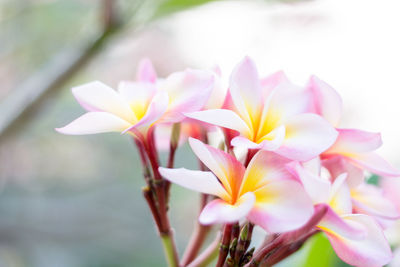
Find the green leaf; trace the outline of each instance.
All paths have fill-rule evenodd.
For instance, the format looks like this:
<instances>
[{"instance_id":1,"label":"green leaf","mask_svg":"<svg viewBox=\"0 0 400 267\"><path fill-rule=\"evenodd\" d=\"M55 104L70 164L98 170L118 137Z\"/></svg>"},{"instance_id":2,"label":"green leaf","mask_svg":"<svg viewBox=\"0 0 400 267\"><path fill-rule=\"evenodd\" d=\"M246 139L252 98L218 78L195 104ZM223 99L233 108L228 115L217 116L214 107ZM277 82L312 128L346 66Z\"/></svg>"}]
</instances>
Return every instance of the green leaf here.
<instances>
[{"instance_id":1,"label":"green leaf","mask_svg":"<svg viewBox=\"0 0 400 267\"><path fill-rule=\"evenodd\" d=\"M162 16L168 14L186 9L190 8L210 2L214 1L216 0L164 0L159 6L156 12L156 17Z\"/></svg>"},{"instance_id":2,"label":"green leaf","mask_svg":"<svg viewBox=\"0 0 400 267\"><path fill-rule=\"evenodd\" d=\"M327 238L323 233L319 233L313 237L308 241L308 252L303 267L304 267L335 266L336 255L330 244L329 240Z\"/></svg>"}]
</instances>

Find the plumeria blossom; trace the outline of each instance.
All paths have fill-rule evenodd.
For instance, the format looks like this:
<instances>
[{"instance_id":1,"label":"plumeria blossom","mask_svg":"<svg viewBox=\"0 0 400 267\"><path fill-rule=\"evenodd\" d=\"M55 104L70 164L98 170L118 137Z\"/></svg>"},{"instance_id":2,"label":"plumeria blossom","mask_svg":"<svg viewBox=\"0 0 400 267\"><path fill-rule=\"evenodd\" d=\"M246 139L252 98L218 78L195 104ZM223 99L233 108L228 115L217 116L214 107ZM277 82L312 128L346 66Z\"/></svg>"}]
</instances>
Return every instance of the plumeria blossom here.
<instances>
[{"instance_id":1,"label":"plumeria blossom","mask_svg":"<svg viewBox=\"0 0 400 267\"><path fill-rule=\"evenodd\" d=\"M330 86L316 77L312 76L305 91L310 93L312 101L308 111L321 115L335 127L339 134L334 144L328 149L321 154L322 158L340 157L345 159L360 168L364 168L376 174L384 176L400 176L400 172L394 168L374 151L382 145L381 134L354 129L344 129L338 128L342 112L342 100L338 93Z\"/></svg>"},{"instance_id":2,"label":"plumeria blossom","mask_svg":"<svg viewBox=\"0 0 400 267\"><path fill-rule=\"evenodd\" d=\"M316 205L326 205L329 207L327 213L317 225L317 229L322 230L327 236L337 255L344 261L355 266L372 267L385 265L391 260L392 256L390 247L384 235L380 225L370 216L363 214L353 213L353 202L350 188L346 180L348 177L348 173L343 173L336 177L324 177L313 169L296 162L290 164L291 169L303 184L305 189Z\"/></svg>"},{"instance_id":3,"label":"plumeria blossom","mask_svg":"<svg viewBox=\"0 0 400 267\"><path fill-rule=\"evenodd\" d=\"M290 84L280 72L260 81L256 67L252 60L247 57L238 64L231 75L229 87L229 93L233 105L231 109L215 109L185 114L189 117L205 122L237 131L241 135L232 139L232 145L245 147L251 149L259 149L273 151L287 158L298 160L309 160L330 147L336 139L337 133L330 124L317 114L306 113L310 99L307 92L302 91Z\"/></svg>"},{"instance_id":4,"label":"plumeria blossom","mask_svg":"<svg viewBox=\"0 0 400 267\"><path fill-rule=\"evenodd\" d=\"M260 226L269 232L283 232L295 229L304 224L312 216L313 208L310 200L301 186L286 168L288 160L273 153L265 151L261 151L256 154L246 168L236 159L231 155L215 148L204 144L198 140L191 138L188 142L196 155L212 172L195 171L182 168L176 169L160 168L161 175L172 182L192 190L216 196L217 198L206 205L200 215L199 220L202 224L225 223L232 223L246 217L250 221Z\"/></svg>"},{"instance_id":5,"label":"plumeria blossom","mask_svg":"<svg viewBox=\"0 0 400 267\"><path fill-rule=\"evenodd\" d=\"M93 82L76 87L72 89L73 94L77 100L88 112L64 127L55 129L61 133L74 135L85 134L91 134L107 132L114 132L129 133L140 139L144 139L151 128L157 123L173 123L181 121L185 118L183 113L195 111L201 109L209 99L213 85L213 76L207 71L189 69L185 71L173 73L165 79L158 79L155 71L150 61L146 59L139 64L136 82L124 81L119 84L117 91L98 81Z\"/></svg>"}]
</instances>

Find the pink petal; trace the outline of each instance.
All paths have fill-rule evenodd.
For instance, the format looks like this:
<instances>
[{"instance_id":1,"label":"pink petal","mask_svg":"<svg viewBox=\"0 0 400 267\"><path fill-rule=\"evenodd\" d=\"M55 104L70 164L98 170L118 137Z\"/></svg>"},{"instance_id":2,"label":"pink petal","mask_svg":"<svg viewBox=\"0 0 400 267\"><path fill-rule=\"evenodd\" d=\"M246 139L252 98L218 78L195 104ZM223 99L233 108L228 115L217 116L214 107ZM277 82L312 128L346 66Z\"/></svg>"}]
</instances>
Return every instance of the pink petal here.
<instances>
[{"instance_id":1,"label":"pink petal","mask_svg":"<svg viewBox=\"0 0 400 267\"><path fill-rule=\"evenodd\" d=\"M193 151L200 160L216 175L228 193L232 196L236 196L239 190L240 185L242 181L245 170L244 166L235 158L231 155L205 144L198 140L193 138L189 138L189 143Z\"/></svg>"},{"instance_id":2,"label":"pink petal","mask_svg":"<svg viewBox=\"0 0 400 267\"><path fill-rule=\"evenodd\" d=\"M304 188L307 193L311 198L314 204L320 203L324 203L328 202L330 193L331 185L329 181L321 178L318 174L319 172L312 173L312 172L304 168L300 163L296 162L292 162L287 165L292 172L299 180L303 184Z\"/></svg>"},{"instance_id":3,"label":"pink petal","mask_svg":"<svg viewBox=\"0 0 400 267\"><path fill-rule=\"evenodd\" d=\"M318 228L326 233L326 234L331 235L335 234L344 237L356 239L363 239L366 235L366 231L365 227L358 225L351 224L344 220L343 217L334 212L332 208L328 206L328 209L326 214L321 220L316 227ZM323 204L317 204L320 205L325 205Z\"/></svg>"},{"instance_id":4,"label":"pink petal","mask_svg":"<svg viewBox=\"0 0 400 267\"><path fill-rule=\"evenodd\" d=\"M250 125L256 120L259 113L262 108L262 94L261 87L258 74L257 69L253 61L249 57L245 57L235 68L231 74L229 90L233 103L241 117Z\"/></svg>"},{"instance_id":5,"label":"pink petal","mask_svg":"<svg viewBox=\"0 0 400 267\"><path fill-rule=\"evenodd\" d=\"M390 200L396 205L398 210L400 211L400 193L399 195L400 189L400 179L394 179L391 177L387 177L389 178L384 177L384 178L380 180L380 184L383 190L384 194L384 196Z\"/></svg>"},{"instance_id":6,"label":"pink petal","mask_svg":"<svg viewBox=\"0 0 400 267\"><path fill-rule=\"evenodd\" d=\"M339 215L344 214L348 214L352 213L352 202L350 192L350 190L346 182L347 176L346 172L336 177L332 184L330 195L329 204L332 209Z\"/></svg>"},{"instance_id":7,"label":"pink petal","mask_svg":"<svg viewBox=\"0 0 400 267\"><path fill-rule=\"evenodd\" d=\"M256 196L256 202L248 217L250 221L260 226L267 231L271 233L277 233L289 231L299 228L307 222L311 217L314 211L311 200L305 192L301 185L297 182L292 180L274 180L254 192Z\"/></svg>"},{"instance_id":8,"label":"pink petal","mask_svg":"<svg viewBox=\"0 0 400 267\"><path fill-rule=\"evenodd\" d=\"M314 174L320 174L321 172L321 166L322 166L320 157L317 157L308 161L302 162L302 166L307 170Z\"/></svg>"},{"instance_id":9,"label":"pink petal","mask_svg":"<svg viewBox=\"0 0 400 267\"><path fill-rule=\"evenodd\" d=\"M338 126L342 113L343 105L342 100L339 94L329 85L315 76L311 76L307 87L312 93L313 103L311 111L323 117L330 123L334 126Z\"/></svg>"},{"instance_id":10,"label":"pink petal","mask_svg":"<svg viewBox=\"0 0 400 267\"><path fill-rule=\"evenodd\" d=\"M346 181L350 188L352 188L356 187L364 182L364 171L360 168L355 166L343 157L339 156L334 156L327 159L323 160L323 166L330 172L331 176L333 179L337 177L341 174L343 173L347 173L348 177L347 177Z\"/></svg>"},{"instance_id":11,"label":"pink petal","mask_svg":"<svg viewBox=\"0 0 400 267\"><path fill-rule=\"evenodd\" d=\"M224 104L228 89L228 88L223 82L221 76L221 71L220 69L217 65L213 70L212 74L214 78L214 86L213 86L211 94L204 108L205 109L215 109L222 108L223 104Z\"/></svg>"},{"instance_id":12,"label":"pink petal","mask_svg":"<svg viewBox=\"0 0 400 267\"><path fill-rule=\"evenodd\" d=\"M137 81L144 82L155 83L157 79L157 75L153 66L152 62L147 58L145 58L141 60L139 64L136 77Z\"/></svg>"},{"instance_id":13,"label":"pink petal","mask_svg":"<svg viewBox=\"0 0 400 267\"><path fill-rule=\"evenodd\" d=\"M127 132L128 131L146 131L149 127L153 126L151 125L162 118L162 117L165 113L168 107L168 103L169 101L167 93L161 91L154 96L145 114L141 120L139 122L132 126L124 130L123 133Z\"/></svg>"},{"instance_id":14,"label":"pink petal","mask_svg":"<svg viewBox=\"0 0 400 267\"><path fill-rule=\"evenodd\" d=\"M291 82L289 80L283 71L279 71L277 72L272 74L265 78L261 79L261 81L260 81L264 97L265 98L267 98L272 92L274 88L280 84L289 83Z\"/></svg>"},{"instance_id":15,"label":"pink petal","mask_svg":"<svg viewBox=\"0 0 400 267\"><path fill-rule=\"evenodd\" d=\"M61 128L56 128L57 131L64 134L75 135L80 135L101 133L108 132L122 132L126 128L130 126L130 123L112 114L105 112L89 112L84 114L69 124Z\"/></svg>"},{"instance_id":16,"label":"pink petal","mask_svg":"<svg viewBox=\"0 0 400 267\"><path fill-rule=\"evenodd\" d=\"M182 114L192 112L202 109L208 100L214 85L214 81L213 74L208 71L204 71L188 69L187 71L173 73L160 83L160 90L167 92L170 99L170 101L167 114L164 116L163 120L167 122L177 122L181 121L186 117Z\"/></svg>"},{"instance_id":17,"label":"pink petal","mask_svg":"<svg viewBox=\"0 0 400 267\"><path fill-rule=\"evenodd\" d=\"M229 204L221 199L214 200L207 204L201 213L199 219L200 223L205 225L217 223L231 223L236 222L245 217L249 212L252 208L254 204L255 198L253 193L249 192L250 193L245 194L238 199L234 205Z\"/></svg>"},{"instance_id":18,"label":"pink petal","mask_svg":"<svg viewBox=\"0 0 400 267\"><path fill-rule=\"evenodd\" d=\"M289 171L286 166L289 162L289 160L276 154L272 152L264 151L258 151L254 156L250 162L244 174L244 179L240 190L240 194L243 194L247 192L252 192L268 184L273 181L278 180L293 180L295 179Z\"/></svg>"},{"instance_id":19,"label":"pink petal","mask_svg":"<svg viewBox=\"0 0 400 267\"><path fill-rule=\"evenodd\" d=\"M359 214L343 216L342 218L345 222L353 227L364 228L365 230L365 235L362 239L358 237L354 238L348 235L344 235L339 231L325 231L336 253L342 260L351 265L362 267L373 267L382 266L390 262L392 255L390 247L381 229L374 219L368 216Z\"/></svg>"},{"instance_id":20,"label":"pink petal","mask_svg":"<svg viewBox=\"0 0 400 267\"><path fill-rule=\"evenodd\" d=\"M383 195L382 189L372 185L366 184L361 184L361 185L353 189L351 193L356 212L374 216L379 218L390 219L394 220L400 218L400 214L393 202L391 201Z\"/></svg>"},{"instance_id":21,"label":"pink petal","mask_svg":"<svg viewBox=\"0 0 400 267\"><path fill-rule=\"evenodd\" d=\"M188 117L194 119L214 125L234 130L239 132L243 135L248 136L250 135L250 129L242 119L234 112L230 110L224 109L215 109L213 110L208 110L189 113L184 113Z\"/></svg>"},{"instance_id":22,"label":"pink petal","mask_svg":"<svg viewBox=\"0 0 400 267\"><path fill-rule=\"evenodd\" d=\"M230 199L226 191L215 176L210 172L198 171L188 170L184 168L171 169L167 168L160 167L159 169L160 173L163 177L171 182L179 185L188 189L203 193L217 196L223 199Z\"/></svg>"},{"instance_id":23,"label":"pink petal","mask_svg":"<svg viewBox=\"0 0 400 267\"><path fill-rule=\"evenodd\" d=\"M357 165L366 169L373 173L384 176L400 177L400 171L391 166L388 162L381 157L375 153L369 152L371 153L357 154L353 155L350 157L348 159Z\"/></svg>"},{"instance_id":24,"label":"pink petal","mask_svg":"<svg viewBox=\"0 0 400 267\"><path fill-rule=\"evenodd\" d=\"M290 119L292 116L307 112L309 108L310 104L310 93L299 87L294 85L289 82L283 82L275 87L275 89L271 93L271 98L270 103L268 108L270 113L272 111L275 113L280 114L281 120L283 123L286 119Z\"/></svg>"},{"instance_id":25,"label":"pink petal","mask_svg":"<svg viewBox=\"0 0 400 267\"><path fill-rule=\"evenodd\" d=\"M335 141L337 137L337 132L329 123L319 116L314 114L300 114L292 117L286 121L286 134L283 146L276 151L278 154L294 160L307 161L317 156L331 146Z\"/></svg>"},{"instance_id":26,"label":"pink petal","mask_svg":"<svg viewBox=\"0 0 400 267\"><path fill-rule=\"evenodd\" d=\"M381 136L379 133L375 133L354 129L336 129L339 133L338 137L335 143L323 154L344 154L363 153L372 151L378 149L382 144Z\"/></svg>"},{"instance_id":27,"label":"pink petal","mask_svg":"<svg viewBox=\"0 0 400 267\"><path fill-rule=\"evenodd\" d=\"M106 112L111 113L127 121L132 122L136 120L136 118L133 112L130 108L128 104L116 91L104 84L98 81L94 81L77 87L72 88L72 92L74 96L81 105L83 107L89 111L102 111Z\"/></svg>"}]
</instances>

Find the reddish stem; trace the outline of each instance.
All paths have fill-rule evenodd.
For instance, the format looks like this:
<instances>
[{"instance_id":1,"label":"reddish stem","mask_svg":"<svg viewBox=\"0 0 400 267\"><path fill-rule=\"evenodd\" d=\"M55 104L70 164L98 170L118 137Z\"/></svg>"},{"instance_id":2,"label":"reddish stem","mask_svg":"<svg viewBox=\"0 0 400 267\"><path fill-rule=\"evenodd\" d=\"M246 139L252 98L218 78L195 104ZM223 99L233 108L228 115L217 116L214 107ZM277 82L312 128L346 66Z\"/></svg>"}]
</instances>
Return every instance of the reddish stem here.
<instances>
[{"instance_id":1,"label":"reddish stem","mask_svg":"<svg viewBox=\"0 0 400 267\"><path fill-rule=\"evenodd\" d=\"M291 244L287 245L280 249L275 253L268 259L265 262L265 266L272 266L277 263L288 257L300 249L305 242L312 236L318 232L318 230L312 230L311 232L299 240Z\"/></svg>"},{"instance_id":2,"label":"reddish stem","mask_svg":"<svg viewBox=\"0 0 400 267\"><path fill-rule=\"evenodd\" d=\"M284 234L281 234L270 243L255 254L251 262L246 265L246 267L254 267L259 266L263 259L269 257L275 251L282 246L298 241L298 240L307 236L325 215L329 208L325 205L316 205L315 208L314 214L311 218L305 225L298 229Z\"/></svg>"},{"instance_id":3,"label":"reddish stem","mask_svg":"<svg viewBox=\"0 0 400 267\"><path fill-rule=\"evenodd\" d=\"M216 267L222 267L225 261L229 251L229 247L231 239L231 235L233 224L225 224L224 231L223 233L221 242L219 255Z\"/></svg>"},{"instance_id":4,"label":"reddish stem","mask_svg":"<svg viewBox=\"0 0 400 267\"><path fill-rule=\"evenodd\" d=\"M160 233L160 230L162 227L161 221L159 215L157 208L155 204L155 200L152 191L148 188L143 188L142 190L144 198L145 198L146 202L147 202L157 227L157 229Z\"/></svg>"}]
</instances>

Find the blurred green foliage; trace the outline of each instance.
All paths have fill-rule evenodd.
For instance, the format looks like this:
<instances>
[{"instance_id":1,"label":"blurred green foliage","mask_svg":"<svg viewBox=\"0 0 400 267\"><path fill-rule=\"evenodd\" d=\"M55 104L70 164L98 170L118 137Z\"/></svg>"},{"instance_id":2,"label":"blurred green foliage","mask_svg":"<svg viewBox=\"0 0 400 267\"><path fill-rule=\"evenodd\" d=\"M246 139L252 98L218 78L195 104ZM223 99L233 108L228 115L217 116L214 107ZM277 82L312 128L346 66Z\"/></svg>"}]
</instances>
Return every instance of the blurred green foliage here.
<instances>
[{"instance_id":1,"label":"blurred green foliage","mask_svg":"<svg viewBox=\"0 0 400 267\"><path fill-rule=\"evenodd\" d=\"M216 1L214 0L164 0L166 1L161 1L161 2L155 14L156 17L161 16L182 10L204 4L209 2Z\"/></svg>"}]
</instances>

